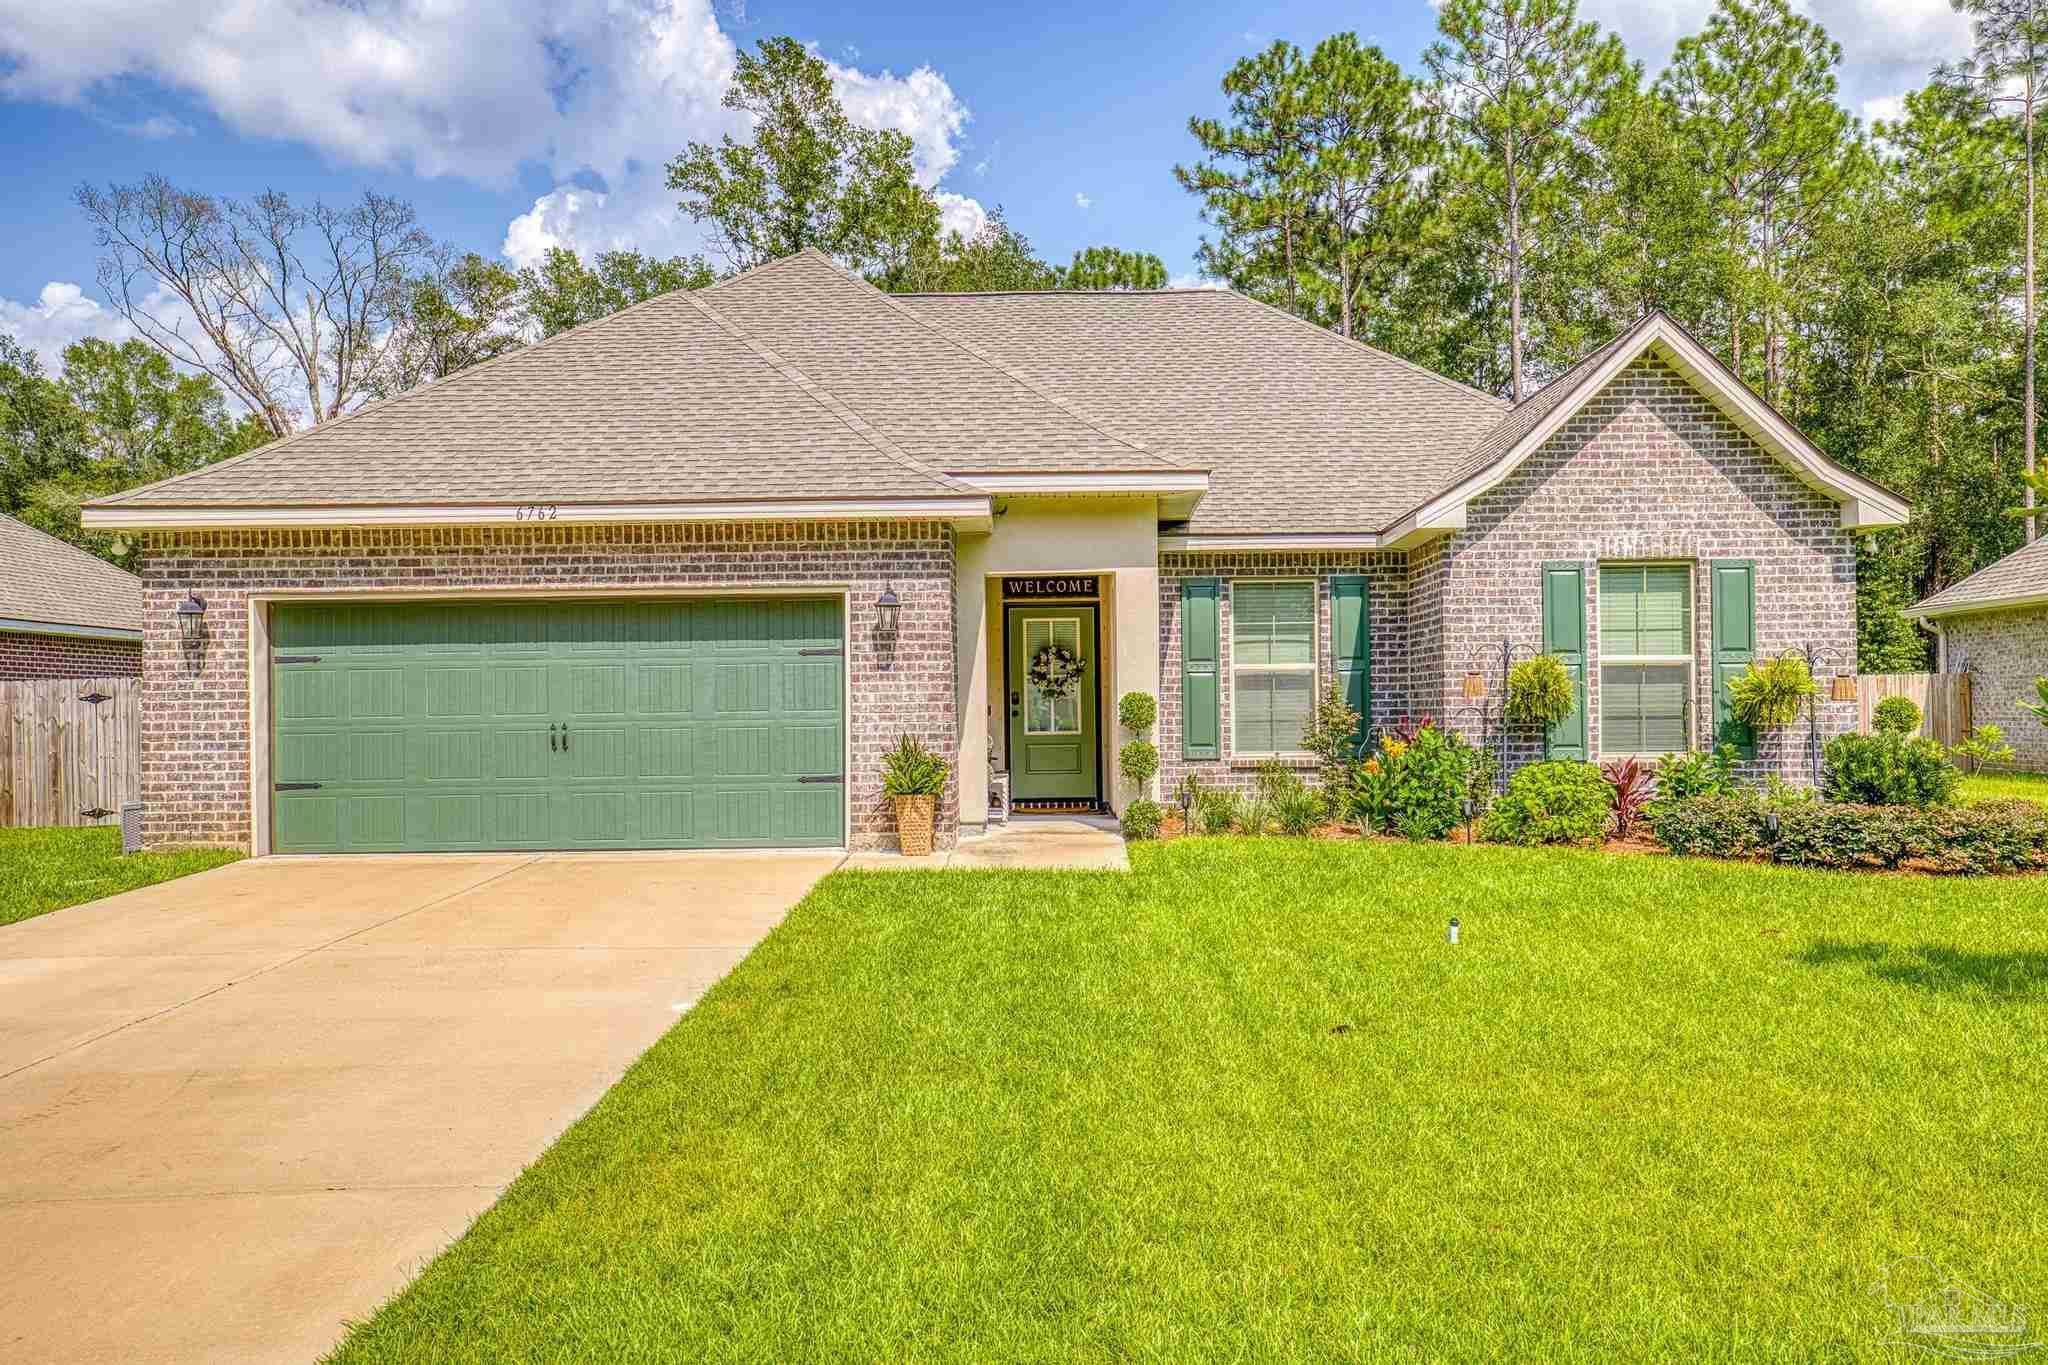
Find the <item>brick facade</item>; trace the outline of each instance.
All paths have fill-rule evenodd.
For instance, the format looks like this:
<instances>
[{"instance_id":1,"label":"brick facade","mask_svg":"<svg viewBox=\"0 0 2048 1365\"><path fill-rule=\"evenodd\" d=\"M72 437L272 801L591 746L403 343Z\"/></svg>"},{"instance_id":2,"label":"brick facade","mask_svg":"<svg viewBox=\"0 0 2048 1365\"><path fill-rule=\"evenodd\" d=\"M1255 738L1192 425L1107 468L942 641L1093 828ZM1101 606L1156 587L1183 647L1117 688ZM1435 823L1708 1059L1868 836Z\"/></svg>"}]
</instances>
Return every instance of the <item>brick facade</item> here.
<instances>
[{"instance_id":1,"label":"brick facade","mask_svg":"<svg viewBox=\"0 0 2048 1365\"><path fill-rule=\"evenodd\" d=\"M1192 768L1209 785L1248 786L1255 761L1230 761L1228 592L1222 600L1222 761L1190 763L1181 756L1179 582L1188 576L1315 576L1322 584L1320 658L1330 655L1328 577L1363 572L1373 581L1373 726L1378 730L1406 715L1435 717L1477 740L1494 738L1462 694L1463 674L1475 668L1487 677L1490 705L1497 705L1504 687L1497 660L1503 638L1534 650L1542 646L1542 569L1547 562L1574 561L1586 565L1589 740L1599 755L1598 565L1605 561L1680 561L1693 565L1695 658L1693 707L1695 746L1704 748L1712 717L1709 563L1718 559L1755 560L1758 657L1809 644L1834 656L1822 666L1821 739L1855 728L1856 704L1826 701L1827 674L1854 670L1854 553L1835 501L1809 489L1662 361L1646 356L1615 377L1503 483L1471 502L1466 528L1402 554L1162 554L1161 602L1163 790ZM1774 771L1797 783L1810 780L1808 729L1803 725L1761 737L1751 776ZM1510 736L1509 768L1541 758L1541 735Z\"/></svg>"},{"instance_id":2,"label":"brick facade","mask_svg":"<svg viewBox=\"0 0 2048 1365\"><path fill-rule=\"evenodd\" d=\"M145 587L142 789L150 844L212 843L247 847L252 843L249 600L268 592L645 590L650 593L771 586L848 588L849 842L858 848L894 842L894 812L881 793L880 759L907 732L950 759L956 744L954 671L955 553L952 529L941 523L893 522L361 530L342 529L152 533L141 541L140 571ZM206 599L208 640L196 654L182 644L173 610L189 590ZM901 600L900 625L893 642L879 636L874 603L892 585ZM957 791L950 785L939 807L939 841L950 846L957 834Z\"/></svg>"},{"instance_id":3,"label":"brick facade","mask_svg":"<svg viewBox=\"0 0 2048 1365\"><path fill-rule=\"evenodd\" d=\"M2020 699L2037 700L2036 679L2048 674L2048 605L2017 609L1970 613L1942 618L1939 622L1947 641L1947 667L1971 674L1971 723L1999 725L2016 752L2015 767L2048 773L2048 726L2016 704Z\"/></svg>"},{"instance_id":4,"label":"brick facade","mask_svg":"<svg viewBox=\"0 0 2048 1365\"><path fill-rule=\"evenodd\" d=\"M133 677L142 674L142 646L140 642L39 634L0 632L0 681L53 678Z\"/></svg>"},{"instance_id":5,"label":"brick facade","mask_svg":"<svg viewBox=\"0 0 2048 1365\"><path fill-rule=\"evenodd\" d=\"M1162 691L1157 735L1162 757L1160 790L1170 796L1183 777L1192 771L1204 787L1251 789L1260 759L1234 757L1231 752L1230 639L1231 599L1227 584L1235 578L1313 578L1318 588L1318 694L1329 685L1328 662L1333 651L1331 580L1339 575L1360 575L1368 580L1368 608L1371 630L1371 710L1375 728L1396 724L1411 710L1411 646L1409 556L1391 552L1231 552L1227 553L1162 553L1160 573L1160 632ZM1223 758L1191 761L1182 754L1181 638L1180 603L1183 580L1204 577L1222 578L1226 586L1218 608L1222 650L1220 681ZM1289 762L1307 772L1312 761Z\"/></svg>"}]
</instances>

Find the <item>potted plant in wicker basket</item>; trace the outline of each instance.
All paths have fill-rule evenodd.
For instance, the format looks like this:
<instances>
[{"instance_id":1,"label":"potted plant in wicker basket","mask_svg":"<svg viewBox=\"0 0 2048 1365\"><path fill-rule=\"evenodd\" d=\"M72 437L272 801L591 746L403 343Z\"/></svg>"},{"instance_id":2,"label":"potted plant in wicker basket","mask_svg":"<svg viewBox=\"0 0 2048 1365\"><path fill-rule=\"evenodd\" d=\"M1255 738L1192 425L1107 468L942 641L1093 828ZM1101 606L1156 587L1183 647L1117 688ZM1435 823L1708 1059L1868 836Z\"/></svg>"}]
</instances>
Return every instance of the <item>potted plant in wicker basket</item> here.
<instances>
[{"instance_id":1,"label":"potted plant in wicker basket","mask_svg":"<svg viewBox=\"0 0 2048 1365\"><path fill-rule=\"evenodd\" d=\"M901 850L907 856L929 855L933 850L936 803L950 773L948 764L911 736L905 735L885 757L883 766L884 792L894 802Z\"/></svg>"}]
</instances>

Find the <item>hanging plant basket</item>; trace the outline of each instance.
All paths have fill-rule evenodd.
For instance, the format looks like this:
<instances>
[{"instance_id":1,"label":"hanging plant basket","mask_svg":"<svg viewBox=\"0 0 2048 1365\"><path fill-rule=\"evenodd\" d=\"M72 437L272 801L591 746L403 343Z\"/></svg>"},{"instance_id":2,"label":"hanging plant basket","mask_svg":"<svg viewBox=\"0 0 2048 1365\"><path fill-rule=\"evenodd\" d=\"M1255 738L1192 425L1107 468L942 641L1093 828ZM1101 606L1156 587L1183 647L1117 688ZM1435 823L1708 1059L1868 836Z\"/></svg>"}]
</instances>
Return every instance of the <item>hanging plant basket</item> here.
<instances>
[{"instance_id":1,"label":"hanging plant basket","mask_svg":"<svg viewBox=\"0 0 2048 1365\"><path fill-rule=\"evenodd\" d=\"M1027 668L1027 676L1031 684L1045 697L1052 700L1064 699L1073 692L1085 670L1085 662L1071 651L1057 644L1048 644L1041 647L1033 656Z\"/></svg>"}]
</instances>

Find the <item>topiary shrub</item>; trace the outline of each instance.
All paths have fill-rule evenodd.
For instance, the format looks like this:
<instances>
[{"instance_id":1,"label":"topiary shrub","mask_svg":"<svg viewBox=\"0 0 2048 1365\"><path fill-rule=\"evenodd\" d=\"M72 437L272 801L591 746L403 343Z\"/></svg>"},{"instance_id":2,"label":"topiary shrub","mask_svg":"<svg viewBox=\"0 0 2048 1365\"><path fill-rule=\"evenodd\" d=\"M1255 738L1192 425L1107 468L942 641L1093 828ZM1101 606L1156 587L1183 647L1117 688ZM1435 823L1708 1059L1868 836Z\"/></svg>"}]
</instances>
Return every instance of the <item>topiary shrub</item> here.
<instances>
[{"instance_id":1,"label":"topiary shrub","mask_svg":"<svg viewBox=\"0 0 2048 1365\"><path fill-rule=\"evenodd\" d=\"M1817 694L1818 686L1804 658L1796 654L1780 656L1752 666L1743 673L1730 679L1728 684L1731 706L1737 719L1760 729L1787 726L1797 719L1808 700Z\"/></svg>"},{"instance_id":2,"label":"topiary shrub","mask_svg":"<svg viewBox=\"0 0 2048 1365\"><path fill-rule=\"evenodd\" d=\"M1923 808L1950 804L1962 779L1940 744L1928 738L1890 734L1866 735L1840 735L1828 743L1824 751L1823 791L1831 802L1876 805L1908 805Z\"/></svg>"},{"instance_id":3,"label":"topiary shrub","mask_svg":"<svg viewBox=\"0 0 2048 1365\"><path fill-rule=\"evenodd\" d=\"M1121 821L1122 831L1127 840L1144 840L1156 838L1160 830L1164 814L1163 808L1156 802L1141 799L1129 802L1122 814Z\"/></svg>"},{"instance_id":4,"label":"topiary shrub","mask_svg":"<svg viewBox=\"0 0 2048 1365\"><path fill-rule=\"evenodd\" d=\"M1909 736L1918 733L1922 720L1922 710L1913 700L1903 696L1892 696L1880 700L1872 710L1872 723L1876 733Z\"/></svg>"},{"instance_id":5,"label":"topiary shrub","mask_svg":"<svg viewBox=\"0 0 2048 1365\"><path fill-rule=\"evenodd\" d=\"M1126 781L1136 787L1143 788L1159 770L1160 758L1158 750L1150 741L1143 739L1133 739L1121 747L1118 756L1118 770Z\"/></svg>"},{"instance_id":6,"label":"topiary shrub","mask_svg":"<svg viewBox=\"0 0 2048 1365\"><path fill-rule=\"evenodd\" d=\"M1148 732L1157 720L1157 701L1151 694L1140 691L1132 691L1124 694L1119 701L1118 713L1121 726L1139 736Z\"/></svg>"},{"instance_id":7,"label":"topiary shrub","mask_svg":"<svg viewBox=\"0 0 2048 1365\"><path fill-rule=\"evenodd\" d=\"M1553 760L1526 766L1512 776L1506 793L1494 802L1483 823L1481 836L1491 841L1518 845L1587 844L1597 842L1607 830L1614 792L1596 765L1572 760Z\"/></svg>"},{"instance_id":8,"label":"topiary shrub","mask_svg":"<svg viewBox=\"0 0 2048 1365\"><path fill-rule=\"evenodd\" d=\"M1564 664L1555 655L1544 654L1519 662L1510 670L1504 712L1505 718L1511 723L1547 727L1570 716L1576 704L1576 688Z\"/></svg>"}]
</instances>

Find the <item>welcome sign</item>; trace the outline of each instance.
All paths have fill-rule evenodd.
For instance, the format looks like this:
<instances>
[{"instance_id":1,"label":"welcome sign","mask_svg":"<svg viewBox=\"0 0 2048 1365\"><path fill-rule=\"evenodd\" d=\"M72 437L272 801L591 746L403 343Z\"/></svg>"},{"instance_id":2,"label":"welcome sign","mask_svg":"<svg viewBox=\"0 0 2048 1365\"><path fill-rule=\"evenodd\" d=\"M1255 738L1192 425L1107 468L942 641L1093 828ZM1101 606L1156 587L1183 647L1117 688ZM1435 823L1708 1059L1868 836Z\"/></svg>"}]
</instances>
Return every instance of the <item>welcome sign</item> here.
<instances>
[{"instance_id":1,"label":"welcome sign","mask_svg":"<svg viewBox=\"0 0 2048 1365\"><path fill-rule=\"evenodd\" d=\"M1005 598L1028 599L1059 598L1092 598L1098 596L1099 577L1095 575L1070 575L1066 576L1009 577L1002 579Z\"/></svg>"}]
</instances>

